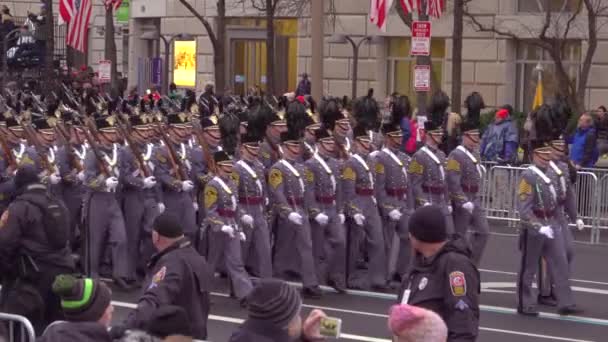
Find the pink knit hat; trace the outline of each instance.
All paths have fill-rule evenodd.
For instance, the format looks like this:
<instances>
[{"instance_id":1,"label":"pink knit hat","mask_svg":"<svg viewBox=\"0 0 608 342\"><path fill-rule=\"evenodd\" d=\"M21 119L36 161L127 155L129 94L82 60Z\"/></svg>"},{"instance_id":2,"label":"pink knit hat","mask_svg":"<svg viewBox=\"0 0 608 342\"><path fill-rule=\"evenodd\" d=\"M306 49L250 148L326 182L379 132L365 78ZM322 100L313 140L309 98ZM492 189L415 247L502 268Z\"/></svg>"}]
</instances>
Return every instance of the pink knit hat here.
<instances>
[{"instance_id":1,"label":"pink knit hat","mask_svg":"<svg viewBox=\"0 0 608 342\"><path fill-rule=\"evenodd\" d=\"M445 342L447 339L447 327L441 318L434 312L418 307L407 305L393 305L390 310L388 324L389 328L395 337L397 342Z\"/></svg>"}]
</instances>

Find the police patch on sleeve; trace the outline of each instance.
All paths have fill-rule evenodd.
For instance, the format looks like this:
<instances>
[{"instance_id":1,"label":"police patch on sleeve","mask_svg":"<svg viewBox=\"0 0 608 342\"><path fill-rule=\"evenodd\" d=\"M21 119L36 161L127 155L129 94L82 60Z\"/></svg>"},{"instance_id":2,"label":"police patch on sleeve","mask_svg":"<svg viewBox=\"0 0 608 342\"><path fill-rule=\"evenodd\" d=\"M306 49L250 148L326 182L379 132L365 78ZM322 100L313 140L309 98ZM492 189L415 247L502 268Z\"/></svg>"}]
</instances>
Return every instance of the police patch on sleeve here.
<instances>
[{"instance_id":1,"label":"police patch on sleeve","mask_svg":"<svg viewBox=\"0 0 608 342\"><path fill-rule=\"evenodd\" d=\"M277 169L272 169L269 176L269 184L275 189L282 184L283 180L283 176L281 171Z\"/></svg>"},{"instance_id":2,"label":"police patch on sleeve","mask_svg":"<svg viewBox=\"0 0 608 342\"><path fill-rule=\"evenodd\" d=\"M163 266L153 277L148 288L148 290L149 290L158 286L159 283L165 278L167 269L166 266Z\"/></svg>"},{"instance_id":3,"label":"police patch on sleeve","mask_svg":"<svg viewBox=\"0 0 608 342\"><path fill-rule=\"evenodd\" d=\"M205 190L204 199L205 207L208 209L217 202L218 196L218 192L216 188L211 186L208 186Z\"/></svg>"},{"instance_id":4,"label":"police patch on sleeve","mask_svg":"<svg viewBox=\"0 0 608 342\"><path fill-rule=\"evenodd\" d=\"M465 296L467 291L466 285L466 281L464 273L459 271L456 271L449 274L449 280L452 294L457 297Z\"/></svg>"}]
</instances>

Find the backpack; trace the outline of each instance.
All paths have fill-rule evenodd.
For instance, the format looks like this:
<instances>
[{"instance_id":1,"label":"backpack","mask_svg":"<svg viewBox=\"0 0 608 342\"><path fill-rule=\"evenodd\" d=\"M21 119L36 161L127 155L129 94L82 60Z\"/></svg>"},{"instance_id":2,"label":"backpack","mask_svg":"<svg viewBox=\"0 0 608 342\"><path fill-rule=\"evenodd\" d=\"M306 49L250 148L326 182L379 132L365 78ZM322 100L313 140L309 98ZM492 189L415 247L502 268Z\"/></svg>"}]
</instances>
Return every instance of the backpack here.
<instances>
[{"instance_id":1,"label":"backpack","mask_svg":"<svg viewBox=\"0 0 608 342\"><path fill-rule=\"evenodd\" d=\"M23 200L38 208L42 214L42 224L48 241L53 249L59 250L65 248L69 240L70 226L70 217L68 209L63 202L53 195L45 194L24 193L18 197L18 200Z\"/></svg>"}]
</instances>

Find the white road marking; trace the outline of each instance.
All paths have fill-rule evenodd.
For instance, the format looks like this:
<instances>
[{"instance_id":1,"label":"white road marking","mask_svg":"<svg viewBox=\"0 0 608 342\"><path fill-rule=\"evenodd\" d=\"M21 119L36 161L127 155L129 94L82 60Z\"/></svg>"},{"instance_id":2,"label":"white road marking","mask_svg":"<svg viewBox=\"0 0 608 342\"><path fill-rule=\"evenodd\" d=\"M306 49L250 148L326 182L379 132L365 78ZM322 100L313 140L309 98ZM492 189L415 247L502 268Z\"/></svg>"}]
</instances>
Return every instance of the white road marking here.
<instances>
[{"instance_id":1,"label":"white road marking","mask_svg":"<svg viewBox=\"0 0 608 342\"><path fill-rule=\"evenodd\" d=\"M479 272L491 273L509 275L513 276L517 276L517 273L513 272L509 272L496 270L486 269L481 269L480 267ZM587 280L577 279L570 279L570 281L584 283L608 286L608 282L603 282Z\"/></svg>"},{"instance_id":2,"label":"white road marking","mask_svg":"<svg viewBox=\"0 0 608 342\"><path fill-rule=\"evenodd\" d=\"M512 288L516 288L516 283L512 282L482 282L481 284L482 288L482 292L489 292L488 289ZM608 295L608 290L589 288L584 287L572 286L571 288L573 291L580 292L596 294ZM515 291L505 291L508 292L515 293ZM536 284L533 284L533 287L536 287Z\"/></svg>"},{"instance_id":3,"label":"white road marking","mask_svg":"<svg viewBox=\"0 0 608 342\"><path fill-rule=\"evenodd\" d=\"M507 330L490 328L480 327L479 329L483 331L502 333L516 335L532 337L552 340L557 341L583 342L593 342L595 341L576 339L568 338L538 334L519 332Z\"/></svg>"}]
</instances>

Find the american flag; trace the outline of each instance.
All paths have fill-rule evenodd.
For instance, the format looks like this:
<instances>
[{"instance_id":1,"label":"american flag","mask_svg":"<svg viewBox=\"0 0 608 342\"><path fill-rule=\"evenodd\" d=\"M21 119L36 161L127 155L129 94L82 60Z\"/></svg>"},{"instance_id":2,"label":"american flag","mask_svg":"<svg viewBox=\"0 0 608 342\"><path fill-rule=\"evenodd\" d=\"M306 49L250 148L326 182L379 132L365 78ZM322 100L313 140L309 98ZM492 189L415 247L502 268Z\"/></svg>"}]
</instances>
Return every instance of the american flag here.
<instances>
[{"instance_id":1,"label":"american flag","mask_svg":"<svg viewBox=\"0 0 608 342\"><path fill-rule=\"evenodd\" d=\"M445 0L426 0L426 14L431 17L440 18L442 14L445 7ZM400 0L401 6L405 14L413 13L414 11L418 12L422 6L421 5L421 0Z\"/></svg>"},{"instance_id":2,"label":"american flag","mask_svg":"<svg viewBox=\"0 0 608 342\"><path fill-rule=\"evenodd\" d=\"M67 23L72 19L73 15L73 0L60 0L59 7L59 24L61 25L65 23Z\"/></svg>"},{"instance_id":3,"label":"american flag","mask_svg":"<svg viewBox=\"0 0 608 342\"><path fill-rule=\"evenodd\" d=\"M370 21L376 25L381 31L386 32L386 23L390 10L392 6L393 0L371 0L370 5Z\"/></svg>"},{"instance_id":4,"label":"american flag","mask_svg":"<svg viewBox=\"0 0 608 342\"><path fill-rule=\"evenodd\" d=\"M115 11L120 7L123 0L104 0L106 8L107 9L108 9L112 6L114 11Z\"/></svg>"},{"instance_id":5,"label":"american flag","mask_svg":"<svg viewBox=\"0 0 608 342\"><path fill-rule=\"evenodd\" d=\"M88 28L90 21L92 9L92 0L73 0L73 15L69 23L69 27L68 34L66 38L67 44L75 49L84 53L86 49L86 45L88 36Z\"/></svg>"},{"instance_id":6,"label":"american flag","mask_svg":"<svg viewBox=\"0 0 608 342\"><path fill-rule=\"evenodd\" d=\"M419 8L421 7L420 4L421 0L400 0L401 6L405 14L413 13L414 11L418 12Z\"/></svg>"}]
</instances>

